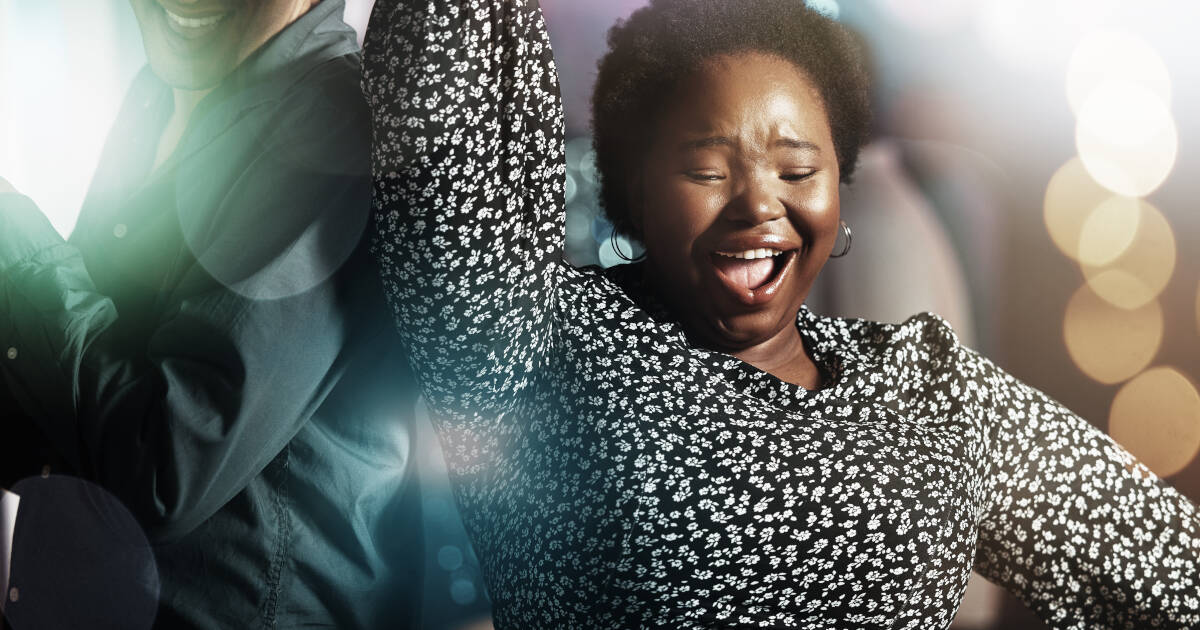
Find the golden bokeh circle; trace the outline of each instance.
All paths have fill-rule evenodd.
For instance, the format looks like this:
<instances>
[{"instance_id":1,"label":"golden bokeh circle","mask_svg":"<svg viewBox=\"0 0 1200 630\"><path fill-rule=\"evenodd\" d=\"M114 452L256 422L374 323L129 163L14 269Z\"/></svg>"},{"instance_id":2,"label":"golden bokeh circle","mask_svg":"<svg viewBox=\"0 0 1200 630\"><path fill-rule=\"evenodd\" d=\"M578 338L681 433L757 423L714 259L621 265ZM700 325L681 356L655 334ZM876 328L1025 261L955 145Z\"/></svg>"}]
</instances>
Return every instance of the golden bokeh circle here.
<instances>
[{"instance_id":1,"label":"golden bokeh circle","mask_svg":"<svg viewBox=\"0 0 1200 630\"><path fill-rule=\"evenodd\" d=\"M1112 403L1109 420L1109 434L1119 443L1161 477L1173 475L1187 467L1200 450L1200 394L1188 378L1175 369L1167 367L1156 367L1140 374L1122 387Z\"/></svg>"},{"instance_id":2,"label":"golden bokeh circle","mask_svg":"<svg viewBox=\"0 0 1200 630\"><path fill-rule=\"evenodd\" d=\"M1072 157L1054 173L1047 185L1044 198L1043 219L1051 239L1062 253L1073 260L1079 260L1081 241L1086 226L1098 207L1109 205L1108 212L1113 212L1116 206L1124 206L1126 213L1135 213L1139 203L1133 198L1114 195L1095 181L1088 173L1079 157Z\"/></svg>"},{"instance_id":3,"label":"golden bokeh circle","mask_svg":"<svg viewBox=\"0 0 1200 630\"><path fill-rule=\"evenodd\" d=\"M1083 224L1079 238L1078 260L1081 264L1093 266L1104 266L1114 261L1128 249L1138 231L1141 214L1139 204L1130 198L1114 195L1094 208Z\"/></svg>"},{"instance_id":4,"label":"golden bokeh circle","mask_svg":"<svg viewBox=\"0 0 1200 630\"><path fill-rule=\"evenodd\" d=\"M1169 107L1151 90L1134 81L1114 79L1105 81L1090 91L1080 108L1076 129L1076 144L1079 155L1089 174L1101 185L1117 194L1134 197L1146 196L1159 187L1174 167L1178 151L1178 131Z\"/></svg>"},{"instance_id":5,"label":"golden bokeh circle","mask_svg":"<svg viewBox=\"0 0 1200 630\"><path fill-rule=\"evenodd\" d=\"M1083 285L1069 300L1064 316L1063 333L1068 353L1078 368L1089 377L1104 384L1116 384L1129 379L1146 368L1157 353L1163 338L1163 316L1157 300L1150 302L1137 309L1128 310L1115 307L1093 292L1088 285Z\"/></svg>"},{"instance_id":6,"label":"golden bokeh circle","mask_svg":"<svg viewBox=\"0 0 1200 630\"><path fill-rule=\"evenodd\" d=\"M1095 293L1113 305L1126 309L1135 309L1157 298L1166 286L1174 272L1177 252L1174 232L1162 213L1148 202L1138 200L1139 214L1136 232L1128 245L1119 256L1104 265L1097 266L1080 264L1089 285Z\"/></svg>"}]
</instances>

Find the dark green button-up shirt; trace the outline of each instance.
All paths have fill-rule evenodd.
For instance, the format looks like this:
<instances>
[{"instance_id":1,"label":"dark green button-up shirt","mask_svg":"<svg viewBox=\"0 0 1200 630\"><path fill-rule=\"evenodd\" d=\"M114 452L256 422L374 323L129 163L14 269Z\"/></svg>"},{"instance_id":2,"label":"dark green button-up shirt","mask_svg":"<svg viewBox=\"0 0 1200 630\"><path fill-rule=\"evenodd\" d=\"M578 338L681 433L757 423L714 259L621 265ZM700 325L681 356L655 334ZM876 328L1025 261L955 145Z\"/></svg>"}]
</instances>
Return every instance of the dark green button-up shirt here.
<instances>
[{"instance_id":1,"label":"dark green button-up shirt","mask_svg":"<svg viewBox=\"0 0 1200 630\"><path fill-rule=\"evenodd\" d=\"M121 500L148 534L161 578L160 627L405 627L413 624L419 607L422 558L417 490L410 455L413 392L363 239L370 197L368 112L359 87L359 55L353 32L341 20L342 2L324 0L257 51L199 104L173 157L153 169L156 145L174 106L170 88L145 69L135 80L112 131L74 233L64 242L28 197L0 194L0 366L5 390L0 396L0 451L34 452L14 440L41 434L69 473L97 482ZM16 529L12 585L38 580L38 558L22 557L22 540L36 536L36 503L23 500ZM40 605L34 588L13 607Z\"/></svg>"}]
</instances>

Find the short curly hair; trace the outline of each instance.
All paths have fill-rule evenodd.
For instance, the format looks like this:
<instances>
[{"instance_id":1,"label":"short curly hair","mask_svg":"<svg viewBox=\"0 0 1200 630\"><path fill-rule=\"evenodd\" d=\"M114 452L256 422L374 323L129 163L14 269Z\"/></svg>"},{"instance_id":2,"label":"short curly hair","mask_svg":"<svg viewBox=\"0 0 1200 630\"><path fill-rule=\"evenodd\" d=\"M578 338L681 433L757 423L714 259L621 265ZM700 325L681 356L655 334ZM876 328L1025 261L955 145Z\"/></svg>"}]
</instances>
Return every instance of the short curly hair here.
<instances>
[{"instance_id":1,"label":"short curly hair","mask_svg":"<svg viewBox=\"0 0 1200 630\"><path fill-rule=\"evenodd\" d=\"M868 138L871 122L869 76L865 56L853 34L835 21L810 8L801 0L654 0L615 25L608 34L609 50L599 63L598 74L592 98L593 138L600 188L600 201L616 232L639 238L630 217L628 197L634 174L650 146L661 109L682 80L716 55L756 52L779 56L799 67L814 84L822 98L829 119L842 182L848 182L854 170L859 151Z\"/></svg>"}]
</instances>

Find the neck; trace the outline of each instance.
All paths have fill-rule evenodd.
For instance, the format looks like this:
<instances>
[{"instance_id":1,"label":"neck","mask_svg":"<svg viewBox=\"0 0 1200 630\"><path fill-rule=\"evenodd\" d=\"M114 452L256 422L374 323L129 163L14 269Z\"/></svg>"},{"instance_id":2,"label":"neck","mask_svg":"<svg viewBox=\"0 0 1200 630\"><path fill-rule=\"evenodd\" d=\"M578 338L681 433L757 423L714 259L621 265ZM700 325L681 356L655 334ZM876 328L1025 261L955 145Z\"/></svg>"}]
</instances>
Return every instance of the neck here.
<instances>
[{"instance_id":1,"label":"neck","mask_svg":"<svg viewBox=\"0 0 1200 630\"><path fill-rule=\"evenodd\" d=\"M820 370L805 349L803 339L795 326L791 324L777 335L761 343L730 353L735 357L784 381L812 390L819 389L822 381Z\"/></svg>"},{"instance_id":2,"label":"neck","mask_svg":"<svg viewBox=\"0 0 1200 630\"><path fill-rule=\"evenodd\" d=\"M203 98L209 94L214 88L210 88L199 90L190 90L175 88L173 89L174 103L174 111L173 118L177 118L181 117L186 122Z\"/></svg>"},{"instance_id":3,"label":"neck","mask_svg":"<svg viewBox=\"0 0 1200 630\"><path fill-rule=\"evenodd\" d=\"M156 168L164 162L173 154L187 127L188 122L200 102L211 92L213 88L209 88L201 90L190 90L175 88L173 92L174 102L174 111L163 132L159 143L154 166Z\"/></svg>"}]
</instances>

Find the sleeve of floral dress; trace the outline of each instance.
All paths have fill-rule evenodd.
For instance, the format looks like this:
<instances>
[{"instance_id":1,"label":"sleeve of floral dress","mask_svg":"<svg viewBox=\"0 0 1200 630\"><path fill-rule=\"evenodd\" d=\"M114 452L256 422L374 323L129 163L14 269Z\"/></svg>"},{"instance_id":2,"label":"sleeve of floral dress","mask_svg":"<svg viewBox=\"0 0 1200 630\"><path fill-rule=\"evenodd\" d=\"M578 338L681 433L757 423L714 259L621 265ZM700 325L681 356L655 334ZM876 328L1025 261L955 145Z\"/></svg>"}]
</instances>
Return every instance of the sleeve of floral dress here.
<instances>
[{"instance_id":1,"label":"sleeve of floral dress","mask_svg":"<svg viewBox=\"0 0 1200 630\"><path fill-rule=\"evenodd\" d=\"M563 238L563 125L556 73L540 10L535 0L381 0L374 5L366 40L364 86L373 113L374 249L394 315L432 410L464 417L495 417L511 409L547 353Z\"/></svg>"},{"instance_id":2,"label":"sleeve of floral dress","mask_svg":"<svg viewBox=\"0 0 1200 630\"><path fill-rule=\"evenodd\" d=\"M966 363L974 368L990 399L986 490L981 517L976 570L1015 593L1053 628L1087 629L1200 628L1200 512L1192 502L1156 476L1109 437L1060 404L968 350Z\"/></svg>"}]
</instances>

